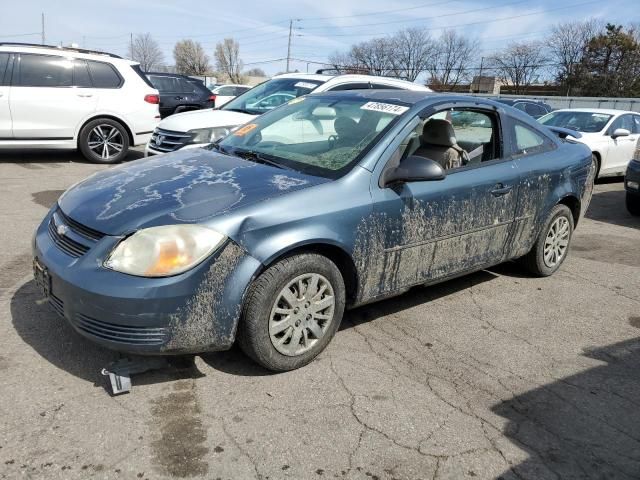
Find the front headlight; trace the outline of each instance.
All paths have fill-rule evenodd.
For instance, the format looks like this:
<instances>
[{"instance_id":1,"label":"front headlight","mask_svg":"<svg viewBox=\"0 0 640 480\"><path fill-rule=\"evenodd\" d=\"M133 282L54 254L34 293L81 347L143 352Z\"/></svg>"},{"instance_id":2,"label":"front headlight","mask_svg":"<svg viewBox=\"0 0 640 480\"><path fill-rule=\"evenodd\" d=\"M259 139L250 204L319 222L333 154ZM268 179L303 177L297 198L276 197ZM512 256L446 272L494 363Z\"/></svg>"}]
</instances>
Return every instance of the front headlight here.
<instances>
[{"instance_id":1,"label":"front headlight","mask_svg":"<svg viewBox=\"0 0 640 480\"><path fill-rule=\"evenodd\" d=\"M162 277L176 275L192 268L201 262L222 245L226 237L218 232L202 226L186 224L155 227L140 230L119 243L104 263L105 267L120 272L138 276L151 277Z\"/></svg>"},{"instance_id":2,"label":"front headlight","mask_svg":"<svg viewBox=\"0 0 640 480\"><path fill-rule=\"evenodd\" d=\"M226 127L216 127L200 129L195 129L188 131L191 135L190 143L194 144L201 143L211 143L219 139L227 136L236 126L228 126Z\"/></svg>"}]
</instances>

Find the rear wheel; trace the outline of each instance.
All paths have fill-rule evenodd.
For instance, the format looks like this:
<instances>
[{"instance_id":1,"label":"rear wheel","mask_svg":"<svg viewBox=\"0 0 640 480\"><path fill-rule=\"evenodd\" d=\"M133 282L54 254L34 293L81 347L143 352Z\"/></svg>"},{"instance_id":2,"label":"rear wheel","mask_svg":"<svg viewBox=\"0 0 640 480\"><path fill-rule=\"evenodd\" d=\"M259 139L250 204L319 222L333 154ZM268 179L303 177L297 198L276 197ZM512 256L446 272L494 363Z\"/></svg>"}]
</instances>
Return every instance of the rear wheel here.
<instances>
[{"instance_id":1,"label":"rear wheel","mask_svg":"<svg viewBox=\"0 0 640 480\"><path fill-rule=\"evenodd\" d=\"M126 156L129 148L129 136L124 126L117 121L105 118L91 121L84 126L79 135L78 145L84 157L91 162L108 164L121 162Z\"/></svg>"},{"instance_id":2,"label":"rear wheel","mask_svg":"<svg viewBox=\"0 0 640 480\"><path fill-rule=\"evenodd\" d=\"M239 345L248 356L265 368L275 371L288 371L304 366L315 358L328 344L339 327L345 307L345 289L342 275L334 263L324 256L316 254L301 254L283 259L263 272L250 288L238 332Z\"/></svg>"},{"instance_id":3,"label":"rear wheel","mask_svg":"<svg viewBox=\"0 0 640 480\"><path fill-rule=\"evenodd\" d=\"M559 268L566 258L569 251L570 242L572 237L574 225L573 215L570 209L566 205L560 204L553 208L531 251L521 259L521 262L529 271L538 276L547 276L551 275Z\"/></svg>"},{"instance_id":4,"label":"rear wheel","mask_svg":"<svg viewBox=\"0 0 640 480\"><path fill-rule=\"evenodd\" d=\"M640 195L635 195L628 192L626 194L626 207L629 212L630 213L635 216L640 216Z\"/></svg>"},{"instance_id":5,"label":"rear wheel","mask_svg":"<svg viewBox=\"0 0 640 480\"><path fill-rule=\"evenodd\" d=\"M592 154L592 162L595 167L595 170L594 183L598 183L597 182L599 175L601 166L599 156L596 154Z\"/></svg>"}]
</instances>

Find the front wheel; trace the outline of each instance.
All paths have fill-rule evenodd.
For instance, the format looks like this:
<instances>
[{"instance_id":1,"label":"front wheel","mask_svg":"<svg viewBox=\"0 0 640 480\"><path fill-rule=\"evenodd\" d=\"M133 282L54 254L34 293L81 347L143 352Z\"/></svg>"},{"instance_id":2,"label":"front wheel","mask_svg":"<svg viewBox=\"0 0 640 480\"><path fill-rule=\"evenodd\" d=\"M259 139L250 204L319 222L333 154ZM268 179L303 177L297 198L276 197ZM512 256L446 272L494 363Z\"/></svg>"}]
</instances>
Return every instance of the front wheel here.
<instances>
[{"instance_id":1,"label":"front wheel","mask_svg":"<svg viewBox=\"0 0 640 480\"><path fill-rule=\"evenodd\" d=\"M345 307L345 287L341 273L332 261L321 255L308 253L292 256L279 261L260 275L250 288L238 332L239 345L248 356L267 369L275 371L288 371L307 365L326 347L339 327Z\"/></svg>"},{"instance_id":2,"label":"front wheel","mask_svg":"<svg viewBox=\"0 0 640 480\"><path fill-rule=\"evenodd\" d=\"M640 195L636 195L626 192L626 207L630 214L636 216L640 216Z\"/></svg>"},{"instance_id":3,"label":"front wheel","mask_svg":"<svg viewBox=\"0 0 640 480\"><path fill-rule=\"evenodd\" d=\"M80 133L78 143L79 148L86 159L94 163L110 164L120 162L126 157L129 147L129 137L127 132L123 125L117 121L105 118L91 121L84 126Z\"/></svg>"},{"instance_id":4,"label":"front wheel","mask_svg":"<svg viewBox=\"0 0 640 480\"><path fill-rule=\"evenodd\" d=\"M558 204L552 210L548 217L542 230L531 251L521 259L521 263L532 273L542 277L551 275L559 268L566 258L568 253L574 227L574 221L572 212L566 205Z\"/></svg>"}]
</instances>

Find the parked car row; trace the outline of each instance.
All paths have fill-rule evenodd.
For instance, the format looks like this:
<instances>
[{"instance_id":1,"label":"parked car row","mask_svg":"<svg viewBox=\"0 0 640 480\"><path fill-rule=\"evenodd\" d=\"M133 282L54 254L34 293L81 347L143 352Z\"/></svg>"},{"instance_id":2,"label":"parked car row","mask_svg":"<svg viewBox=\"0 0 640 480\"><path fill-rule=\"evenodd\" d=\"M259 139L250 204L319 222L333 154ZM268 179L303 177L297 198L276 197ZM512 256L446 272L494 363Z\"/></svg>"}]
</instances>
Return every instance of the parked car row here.
<instances>
[{"instance_id":1,"label":"parked car row","mask_svg":"<svg viewBox=\"0 0 640 480\"><path fill-rule=\"evenodd\" d=\"M155 155L187 148L201 147L226 136L235 128L298 97L312 93L332 91L367 89L406 90L429 92L428 88L414 83L396 79L363 75L343 75L301 74L297 73L277 76L245 92L224 105L219 109L194 111L171 116L160 123L151 137L145 149L145 155Z\"/></svg>"}]
</instances>

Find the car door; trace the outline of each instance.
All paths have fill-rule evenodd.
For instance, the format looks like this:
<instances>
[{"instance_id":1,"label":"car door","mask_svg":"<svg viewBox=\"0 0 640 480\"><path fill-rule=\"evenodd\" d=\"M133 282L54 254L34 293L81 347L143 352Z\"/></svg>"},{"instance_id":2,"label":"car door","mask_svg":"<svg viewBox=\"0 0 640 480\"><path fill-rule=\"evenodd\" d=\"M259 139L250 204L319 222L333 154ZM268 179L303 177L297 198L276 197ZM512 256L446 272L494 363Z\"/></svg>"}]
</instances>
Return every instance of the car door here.
<instances>
[{"instance_id":1,"label":"car door","mask_svg":"<svg viewBox=\"0 0 640 480\"><path fill-rule=\"evenodd\" d=\"M11 66L13 62L13 57L11 53L0 53L0 140L4 139L8 139L12 137L12 125L11 114L9 106L10 88L10 82Z\"/></svg>"},{"instance_id":2,"label":"car door","mask_svg":"<svg viewBox=\"0 0 640 480\"><path fill-rule=\"evenodd\" d=\"M95 111L97 99L90 88L79 88L74 85L74 60L68 57L53 55L28 54L22 53L14 64L10 101L13 134L14 138L72 140L80 123Z\"/></svg>"},{"instance_id":3,"label":"car door","mask_svg":"<svg viewBox=\"0 0 640 480\"><path fill-rule=\"evenodd\" d=\"M364 288L373 296L398 290L413 285L437 280L498 263L504 258L505 247L515 215L519 182L519 173L512 159L505 157L502 138L502 121L496 110L474 107L454 110L465 111L465 123L454 128L459 145L474 146L473 157L465 165L449 170L444 180L406 183L394 186L385 186L380 183L372 188L374 215L383 248L380 288L372 284ZM448 109L417 120L416 126L406 137L391 157L385 169L396 165L420 148L422 132L431 117L445 121L452 114Z\"/></svg>"},{"instance_id":4,"label":"car door","mask_svg":"<svg viewBox=\"0 0 640 480\"><path fill-rule=\"evenodd\" d=\"M626 170L626 166L633 157L636 145L640 134L635 132L635 124L632 114L623 114L614 120L605 134L608 136L608 140L609 146L606 164L601 170L604 173L622 173ZM614 138L613 135L617 129L624 129L629 131L631 135Z\"/></svg>"},{"instance_id":5,"label":"car door","mask_svg":"<svg viewBox=\"0 0 640 480\"><path fill-rule=\"evenodd\" d=\"M507 144L520 175L519 199L517 204L514 224L511 236L512 240L508 244L506 258L517 258L527 253L533 245L537 231L536 226L541 224L546 213L551 206L547 201L551 197L550 192L557 184L559 179L564 175L563 166L558 164L557 157L548 154L558 147L552 139L536 129L516 119L512 119L508 123L508 133Z\"/></svg>"}]
</instances>

